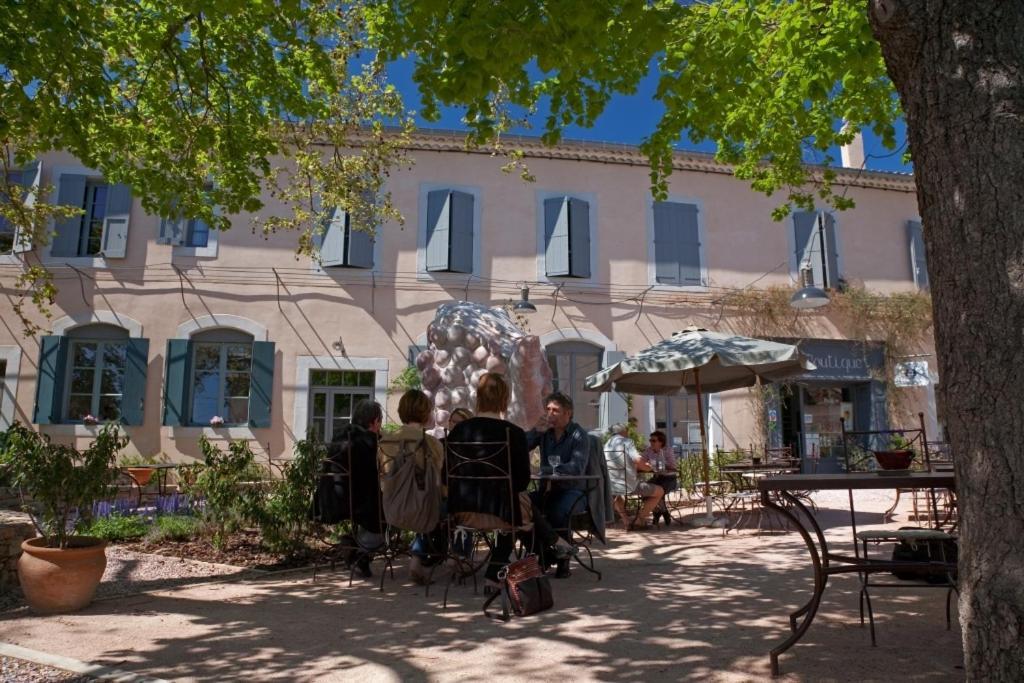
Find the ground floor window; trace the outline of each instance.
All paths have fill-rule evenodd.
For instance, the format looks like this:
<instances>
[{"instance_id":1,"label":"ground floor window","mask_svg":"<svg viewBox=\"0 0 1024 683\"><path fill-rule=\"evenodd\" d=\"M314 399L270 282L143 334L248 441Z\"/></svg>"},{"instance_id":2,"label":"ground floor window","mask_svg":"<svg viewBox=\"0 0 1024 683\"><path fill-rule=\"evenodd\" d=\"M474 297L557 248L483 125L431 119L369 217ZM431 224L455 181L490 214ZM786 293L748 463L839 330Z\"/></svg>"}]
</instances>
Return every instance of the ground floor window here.
<instances>
[{"instance_id":1,"label":"ground floor window","mask_svg":"<svg viewBox=\"0 0 1024 683\"><path fill-rule=\"evenodd\" d=\"M599 424L600 393L584 390L584 382L588 376L602 369L602 349L589 343L576 341L565 341L548 345L546 351L551 370L554 390L564 393L572 398L574 406L574 421L588 429L596 428Z\"/></svg>"},{"instance_id":2,"label":"ground floor window","mask_svg":"<svg viewBox=\"0 0 1024 683\"><path fill-rule=\"evenodd\" d=\"M692 395L679 395L670 397L655 397L654 402L654 421L655 429L665 432L668 441L678 453L693 450L700 451L700 436L699 419L696 396Z\"/></svg>"},{"instance_id":3,"label":"ground floor window","mask_svg":"<svg viewBox=\"0 0 1024 683\"><path fill-rule=\"evenodd\" d=\"M351 420L355 405L361 400L373 400L376 377L375 371L342 370L318 370L310 370L310 395L309 428L313 437L325 443L332 441Z\"/></svg>"}]
</instances>

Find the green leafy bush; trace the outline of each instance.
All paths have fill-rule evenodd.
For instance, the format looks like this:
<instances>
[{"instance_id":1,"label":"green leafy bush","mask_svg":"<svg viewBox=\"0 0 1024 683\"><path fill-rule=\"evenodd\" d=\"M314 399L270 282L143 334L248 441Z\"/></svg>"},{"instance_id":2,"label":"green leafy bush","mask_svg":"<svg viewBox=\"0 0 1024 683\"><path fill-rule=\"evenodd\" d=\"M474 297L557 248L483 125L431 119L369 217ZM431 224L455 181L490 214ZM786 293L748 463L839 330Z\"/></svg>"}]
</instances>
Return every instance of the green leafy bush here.
<instances>
[{"instance_id":1,"label":"green leafy bush","mask_svg":"<svg viewBox=\"0 0 1024 683\"><path fill-rule=\"evenodd\" d=\"M146 535L149 527L145 519L137 515L121 515L117 514L95 519L82 527L82 534L96 537L110 541L126 541L138 539Z\"/></svg>"},{"instance_id":2,"label":"green leafy bush","mask_svg":"<svg viewBox=\"0 0 1024 683\"><path fill-rule=\"evenodd\" d=\"M230 441L226 452L211 443L205 437L200 437L199 445L204 456L204 464L189 492L203 499L202 513L203 521L212 529L213 543L219 547L226 535L244 526L258 523L265 517L266 483L267 475L256 461L253 452L245 440Z\"/></svg>"},{"instance_id":3,"label":"green leafy bush","mask_svg":"<svg viewBox=\"0 0 1024 683\"><path fill-rule=\"evenodd\" d=\"M294 445L294 458L281 465L281 478L273 483L271 491L266 500L266 506L259 521L263 543L271 551L293 554L305 547L311 524L310 514L312 502L322 462L326 456L326 447L316 440L301 440Z\"/></svg>"},{"instance_id":4,"label":"green leafy bush","mask_svg":"<svg viewBox=\"0 0 1024 683\"><path fill-rule=\"evenodd\" d=\"M198 518L187 515L162 515L155 518L154 523L147 535L147 541L158 542L166 540L175 541L185 541L196 537L201 532L201 523Z\"/></svg>"}]
</instances>

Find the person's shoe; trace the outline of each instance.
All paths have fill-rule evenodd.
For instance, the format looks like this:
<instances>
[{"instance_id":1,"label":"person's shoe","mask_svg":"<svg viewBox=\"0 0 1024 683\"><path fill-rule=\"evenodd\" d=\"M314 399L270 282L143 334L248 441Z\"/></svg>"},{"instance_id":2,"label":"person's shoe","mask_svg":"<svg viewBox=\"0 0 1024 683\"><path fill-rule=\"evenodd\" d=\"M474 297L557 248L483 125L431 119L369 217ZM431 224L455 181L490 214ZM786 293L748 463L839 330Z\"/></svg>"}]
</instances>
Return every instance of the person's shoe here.
<instances>
[{"instance_id":1,"label":"person's shoe","mask_svg":"<svg viewBox=\"0 0 1024 683\"><path fill-rule=\"evenodd\" d=\"M559 579L569 578L571 575L569 559L567 558L558 560L554 578Z\"/></svg>"},{"instance_id":2,"label":"person's shoe","mask_svg":"<svg viewBox=\"0 0 1024 683\"><path fill-rule=\"evenodd\" d=\"M567 560L576 554L577 548L560 537L553 546L555 558L560 561Z\"/></svg>"},{"instance_id":3,"label":"person's shoe","mask_svg":"<svg viewBox=\"0 0 1024 683\"><path fill-rule=\"evenodd\" d=\"M363 578L371 578L373 575L370 565L370 559L368 555L362 555L355 563L356 574L357 573Z\"/></svg>"}]
</instances>

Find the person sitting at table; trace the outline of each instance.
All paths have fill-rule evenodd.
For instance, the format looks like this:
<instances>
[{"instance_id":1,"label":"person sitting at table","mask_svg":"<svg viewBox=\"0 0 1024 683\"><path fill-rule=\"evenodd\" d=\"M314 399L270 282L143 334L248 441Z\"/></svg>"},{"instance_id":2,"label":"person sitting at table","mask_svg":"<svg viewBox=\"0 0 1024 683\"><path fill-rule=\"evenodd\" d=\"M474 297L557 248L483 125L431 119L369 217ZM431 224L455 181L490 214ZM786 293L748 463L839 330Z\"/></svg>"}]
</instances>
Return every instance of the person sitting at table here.
<instances>
[{"instance_id":1,"label":"person sitting at table","mask_svg":"<svg viewBox=\"0 0 1024 683\"><path fill-rule=\"evenodd\" d=\"M439 440L426 432L425 427L431 416L432 402L421 390L411 389L402 394L398 407L398 414L403 426L398 431L381 437L378 454L382 473L389 474L395 457L399 454L402 443L417 443L415 452L418 468L429 468L435 472L439 482L444 466L444 449ZM414 583L425 585L429 579L429 568L442 558L446 540L444 530L439 522L436 530L428 534L416 534L411 548L410 577ZM443 485L438 495L444 496Z\"/></svg>"},{"instance_id":2,"label":"person sitting at table","mask_svg":"<svg viewBox=\"0 0 1024 683\"><path fill-rule=\"evenodd\" d=\"M650 467L638 452L632 440L628 435L628 424L615 424L611 429L613 434L603 448L607 462L614 508L621 520L623 530L631 528L642 530L649 528L650 524L646 521L663 498L664 490L658 485L638 480L637 471L651 471ZM637 495L643 498L644 503L633 524L629 524L625 506L625 495Z\"/></svg>"},{"instance_id":3,"label":"person sitting at table","mask_svg":"<svg viewBox=\"0 0 1024 683\"><path fill-rule=\"evenodd\" d=\"M539 446L541 458L541 474L574 475L586 475L590 449L587 432L578 424L573 421L573 402L569 396L557 391L544 398L545 410L536 425L526 434L529 450ZM569 516L580 509L580 500L586 497L586 484L583 480L552 481L548 491L536 491L532 494L535 506L542 511L548 522L568 541ZM569 576L569 563L567 558L559 561L556 578ZM557 459L557 464L552 468L551 459Z\"/></svg>"},{"instance_id":4,"label":"person sitting at table","mask_svg":"<svg viewBox=\"0 0 1024 683\"><path fill-rule=\"evenodd\" d=\"M448 509L462 525L483 529L508 527L507 520L513 520L514 526L519 527L532 521L535 533L542 541L555 544L560 557L570 557L571 546L560 539L534 509L526 492L530 482L530 466L526 435L522 429L502 417L508 408L511 392L505 380L499 374L487 373L480 379L477 389L476 415L456 425L448 435L449 459L453 451L463 458L483 460L494 456L494 448L483 444L508 441L513 493L520 504L513 510L508 510L509 493L501 480L490 480L448 482ZM492 591L498 588L498 572L509 560L514 547L515 536L511 533L498 533L494 551L485 573L485 587ZM472 468L461 466L460 471L467 476L486 476L494 474L489 467ZM462 444L482 444L474 451L466 451ZM448 465L449 471L456 464L450 461Z\"/></svg>"},{"instance_id":5,"label":"person sitting at table","mask_svg":"<svg viewBox=\"0 0 1024 683\"><path fill-rule=\"evenodd\" d=\"M662 488L665 495L678 489L678 474L676 457L672 448L667 446L667 438L664 432L656 430L650 434L648 446L642 454L643 461L650 467L654 474L648 481ZM660 516L668 526L671 520L664 496L653 511L653 520L656 524Z\"/></svg>"}]
</instances>

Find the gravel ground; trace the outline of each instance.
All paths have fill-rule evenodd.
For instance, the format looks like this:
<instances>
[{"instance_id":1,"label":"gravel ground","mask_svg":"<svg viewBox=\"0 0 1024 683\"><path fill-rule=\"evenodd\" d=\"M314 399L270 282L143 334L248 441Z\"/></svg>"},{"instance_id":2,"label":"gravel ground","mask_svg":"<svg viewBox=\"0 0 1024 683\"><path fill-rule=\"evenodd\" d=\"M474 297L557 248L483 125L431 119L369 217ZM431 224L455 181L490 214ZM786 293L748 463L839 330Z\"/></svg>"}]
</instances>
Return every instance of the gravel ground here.
<instances>
[{"instance_id":1,"label":"gravel ground","mask_svg":"<svg viewBox=\"0 0 1024 683\"><path fill-rule=\"evenodd\" d=\"M176 587L231 576L252 576L254 572L241 568L160 555L137 552L110 545L107 549L107 566L96 595L98 599ZM27 609L19 591L0 596L0 611Z\"/></svg>"},{"instance_id":2,"label":"gravel ground","mask_svg":"<svg viewBox=\"0 0 1024 683\"><path fill-rule=\"evenodd\" d=\"M85 683L97 680L91 677L80 675L68 671L9 657L0 657L0 683L56 682L71 683Z\"/></svg>"}]
</instances>

